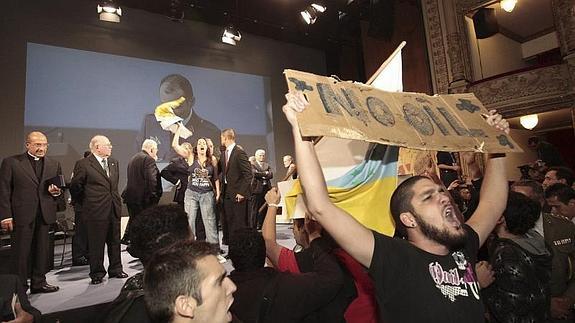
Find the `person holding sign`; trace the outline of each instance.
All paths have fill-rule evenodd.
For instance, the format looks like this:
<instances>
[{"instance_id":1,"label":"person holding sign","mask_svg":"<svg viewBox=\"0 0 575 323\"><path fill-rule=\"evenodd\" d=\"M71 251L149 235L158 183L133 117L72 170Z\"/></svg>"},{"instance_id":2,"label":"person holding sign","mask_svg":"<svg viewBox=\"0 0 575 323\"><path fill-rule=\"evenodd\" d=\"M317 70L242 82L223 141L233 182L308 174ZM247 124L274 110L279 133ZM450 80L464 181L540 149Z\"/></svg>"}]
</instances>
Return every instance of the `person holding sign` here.
<instances>
[{"instance_id":1,"label":"person holding sign","mask_svg":"<svg viewBox=\"0 0 575 323\"><path fill-rule=\"evenodd\" d=\"M466 223L461 223L455 214L455 207L451 202L446 191L425 176L415 176L407 179L396 188L391 199L391 211L398 233L403 239L392 238L370 230L362 225L348 213L335 206L329 198L325 182L312 142L303 140L298 123L298 113L305 110L308 103L302 92L286 94L287 102L283 110L292 127L300 181L304 189L309 212L332 236L341 247L364 266L368 268L375 285L381 320L385 322L424 322L429 321L456 322L484 322L484 309L479 292L479 286L474 269L477 251L495 226L506 205L508 190L504 155L498 154L489 155L479 203L476 211ZM509 123L493 110L486 118L488 124L505 133L509 132Z\"/></svg>"}]
</instances>

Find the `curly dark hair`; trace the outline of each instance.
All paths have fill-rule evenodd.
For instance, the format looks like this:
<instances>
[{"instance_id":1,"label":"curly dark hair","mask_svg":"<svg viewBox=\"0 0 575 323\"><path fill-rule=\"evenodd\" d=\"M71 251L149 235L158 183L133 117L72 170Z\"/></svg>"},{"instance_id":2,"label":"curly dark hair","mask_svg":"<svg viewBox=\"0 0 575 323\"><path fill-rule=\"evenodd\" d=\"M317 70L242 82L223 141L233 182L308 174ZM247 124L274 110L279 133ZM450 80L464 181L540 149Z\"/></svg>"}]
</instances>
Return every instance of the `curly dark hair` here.
<instances>
[{"instance_id":1,"label":"curly dark hair","mask_svg":"<svg viewBox=\"0 0 575 323\"><path fill-rule=\"evenodd\" d=\"M509 194L506 208L503 213L506 223L507 229L511 234L522 235L528 232L535 224L540 215L541 207L539 203L520 193L510 191Z\"/></svg>"},{"instance_id":2,"label":"curly dark hair","mask_svg":"<svg viewBox=\"0 0 575 323\"><path fill-rule=\"evenodd\" d=\"M147 208L132 220L131 229L131 239L128 251L132 256L140 259L145 267L151 255L158 250L178 241L190 239L190 229L186 213L178 205L160 205Z\"/></svg>"},{"instance_id":3,"label":"curly dark hair","mask_svg":"<svg viewBox=\"0 0 575 323\"><path fill-rule=\"evenodd\" d=\"M265 263L266 252L265 243L261 233L254 229L250 228L235 230L229 242L229 257L233 264L235 270L240 271L251 271L263 267Z\"/></svg>"}]
</instances>

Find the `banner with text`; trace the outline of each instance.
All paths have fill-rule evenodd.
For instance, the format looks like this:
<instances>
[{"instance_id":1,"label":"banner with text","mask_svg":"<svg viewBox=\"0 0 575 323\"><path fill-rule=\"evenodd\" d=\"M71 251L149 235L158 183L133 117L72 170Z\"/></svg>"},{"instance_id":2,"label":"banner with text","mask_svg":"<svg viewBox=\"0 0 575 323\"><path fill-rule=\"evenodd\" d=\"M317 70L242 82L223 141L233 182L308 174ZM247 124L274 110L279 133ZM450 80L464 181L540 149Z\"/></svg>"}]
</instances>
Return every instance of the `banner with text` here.
<instances>
[{"instance_id":1,"label":"banner with text","mask_svg":"<svg viewBox=\"0 0 575 323\"><path fill-rule=\"evenodd\" d=\"M326 136L367 141L416 149L446 151L472 151L498 153L515 152L522 152L521 148L515 143L511 137L485 123L484 116L488 111L472 93L431 96L425 94L404 92L386 92L361 83L344 82L331 78L293 70L285 70L284 73L290 90L303 91L310 103L309 107L298 116L302 136Z\"/></svg>"}]
</instances>

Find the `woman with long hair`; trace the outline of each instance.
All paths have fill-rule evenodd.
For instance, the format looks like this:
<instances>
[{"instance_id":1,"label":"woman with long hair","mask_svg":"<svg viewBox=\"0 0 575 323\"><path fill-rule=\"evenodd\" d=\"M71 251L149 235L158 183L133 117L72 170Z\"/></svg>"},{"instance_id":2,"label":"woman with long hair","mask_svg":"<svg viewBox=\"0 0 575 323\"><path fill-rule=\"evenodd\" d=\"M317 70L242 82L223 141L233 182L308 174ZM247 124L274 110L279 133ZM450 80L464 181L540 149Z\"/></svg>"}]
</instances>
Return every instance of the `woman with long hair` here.
<instances>
[{"instance_id":1,"label":"woman with long hair","mask_svg":"<svg viewBox=\"0 0 575 323\"><path fill-rule=\"evenodd\" d=\"M206 241L215 244L219 243L217 228L215 208L215 203L220 194L220 190L217 169L217 161L212 155L208 147L206 138L198 138L196 148L190 149L178 143L179 139L179 130L178 128L172 142L172 146L176 152L187 160L189 167L189 178L184 200L184 208L188 216L189 224L194 234L196 234L195 221L197 216L198 210L201 210L202 218L206 233Z\"/></svg>"}]
</instances>

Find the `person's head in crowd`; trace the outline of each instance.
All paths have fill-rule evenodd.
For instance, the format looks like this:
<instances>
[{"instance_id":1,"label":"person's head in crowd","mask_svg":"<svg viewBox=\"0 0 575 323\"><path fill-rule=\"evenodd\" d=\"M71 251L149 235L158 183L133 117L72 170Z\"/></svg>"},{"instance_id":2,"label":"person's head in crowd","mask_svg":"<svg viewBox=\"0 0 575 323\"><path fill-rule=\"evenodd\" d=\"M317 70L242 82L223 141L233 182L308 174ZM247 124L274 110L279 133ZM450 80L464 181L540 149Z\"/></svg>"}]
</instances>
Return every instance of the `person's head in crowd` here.
<instances>
[{"instance_id":1,"label":"person's head in crowd","mask_svg":"<svg viewBox=\"0 0 575 323\"><path fill-rule=\"evenodd\" d=\"M392 216L396 225L396 235L400 237L406 238L411 241L417 240L438 243L450 249L456 249L464 244L466 235L461 222L457 216L448 194L443 188L435 183L427 177L421 176L413 176L402 182L396 189L392 195L390 206Z\"/></svg>"},{"instance_id":2,"label":"person's head in crowd","mask_svg":"<svg viewBox=\"0 0 575 323\"><path fill-rule=\"evenodd\" d=\"M256 161L256 157L254 156L249 156L248 161L249 159L249 162L253 165L255 165Z\"/></svg>"},{"instance_id":3,"label":"person's head in crowd","mask_svg":"<svg viewBox=\"0 0 575 323\"><path fill-rule=\"evenodd\" d=\"M248 228L236 230L231 237L229 243L229 252L228 254L235 270L242 272L252 271L264 267L266 255L265 242L262 235L256 229Z\"/></svg>"},{"instance_id":4,"label":"person's head in crowd","mask_svg":"<svg viewBox=\"0 0 575 323\"><path fill-rule=\"evenodd\" d=\"M528 172L529 178L536 181L542 184L545 178L545 175L548 169L546 166L536 164L529 168Z\"/></svg>"},{"instance_id":5,"label":"person's head in crowd","mask_svg":"<svg viewBox=\"0 0 575 323\"><path fill-rule=\"evenodd\" d=\"M172 74L163 78L160 83L159 94L161 103L163 103L176 100L183 96L186 100L175 111L176 114L185 120L191 115L195 100L195 99L190 81L183 76L178 74Z\"/></svg>"},{"instance_id":6,"label":"person's head in crowd","mask_svg":"<svg viewBox=\"0 0 575 323\"><path fill-rule=\"evenodd\" d=\"M288 168L294 161L293 162L293 157L289 155L285 155L284 157L283 155L283 163L285 168Z\"/></svg>"},{"instance_id":7,"label":"person's head in crowd","mask_svg":"<svg viewBox=\"0 0 575 323\"><path fill-rule=\"evenodd\" d=\"M266 153L264 149L257 149L254 155L256 161L260 163L264 162L265 161Z\"/></svg>"},{"instance_id":8,"label":"person's head in crowd","mask_svg":"<svg viewBox=\"0 0 575 323\"><path fill-rule=\"evenodd\" d=\"M470 201L472 196L471 193L470 188L466 185L462 185L458 187L457 191L461 200L466 201Z\"/></svg>"},{"instance_id":9,"label":"person's head in crowd","mask_svg":"<svg viewBox=\"0 0 575 323\"><path fill-rule=\"evenodd\" d=\"M221 131L221 145L227 147L235 143L235 133L234 129L230 128L228 128Z\"/></svg>"},{"instance_id":10,"label":"person's head in crowd","mask_svg":"<svg viewBox=\"0 0 575 323\"><path fill-rule=\"evenodd\" d=\"M209 138L205 138L207 145L209 151L211 156L214 156L214 146L213 141Z\"/></svg>"},{"instance_id":11,"label":"person's head in crowd","mask_svg":"<svg viewBox=\"0 0 575 323\"><path fill-rule=\"evenodd\" d=\"M202 241L186 241L178 242L155 253L150 260L144 275L144 296L148 312L154 322L205 322L216 323L229 322L233 319L229 310L233 302L233 293L236 289L235 285L228 277L225 269L217 260L218 246Z\"/></svg>"},{"instance_id":12,"label":"person's head in crowd","mask_svg":"<svg viewBox=\"0 0 575 323\"><path fill-rule=\"evenodd\" d=\"M28 134L26 138L25 144L28 154L40 158L45 156L47 152L49 144L48 145L47 137L42 133L37 131L33 131Z\"/></svg>"},{"instance_id":13,"label":"person's head in crowd","mask_svg":"<svg viewBox=\"0 0 575 323\"><path fill-rule=\"evenodd\" d=\"M495 231L499 234L504 231L513 235L519 236L523 235L533 228L540 215L541 209L541 205L536 201L521 193L510 191L508 197L506 208L501 218L498 222Z\"/></svg>"},{"instance_id":14,"label":"person's head in crowd","mask_svg":"<svg viewBox=\"0 0 575 323\"><path fill-rule=\"evenodd\" d=\"M535 150L537 149L540 142L540 138L536 136L533 136L528 138L528 142L527 142L530 149Z\"/></svg>"},{"instance_id":15,"label":"person's head in crowd","mask_svg":"<svg viewBox=\"0 0 575 323\"><path fill-rule=\"evenodd\" d=\"M545 192L545 198L548 204L551 208L551 213L565 217L571 220L575 217L575 191L573 188L562 183L557 183L548 187Z\"/></svg>"},{"instance_id":16,"label":"person's head in crowd","mask_svg":"<svg viewBox=\"0 0 575 323\"><path fill-rule=\"evenodd\" d=\"M543 185L544 189L546 189L552 185L556 183L561 183L571 187L573 184L574 178L574 174L572 170L566 167L556 166L558 167L553 167L549 168L544 178Z\"/></svg>"},{"instance_id":17,"label":"person's head in crowd","mask_svg":"<svg viewBox=\"0 0 575 323\"><path fill-rule=\"evenodd\" d=\"M188 142L185 142L181 144L181 147L184 148L187 153L187 156L185 157L188 157L193 154L194 150L194 148L192 144Z\"/></svg>"},{"instance_id":18,"label":"person's head in crowd","mask_svg":"<svg viewBox=\"0 0 575 323\"><path fill-rule=\"evenodd\" d=\"M151 255L156 251L178 241L192 238L188 221L187 214L178 205L158 205L146 209L133 219L132 227L135 229L131 233L131 240L128 249L129 253L134 257L140 259L145 267Z\"/></svg>"},{"instance_id":19,"label":"person's head in crowd","mask_svg":"<svg viewBox=\"0 0 575 323\"><path fill-rule=\"evenodd\" d=\"M193 150L194 157L198 159L198 155L200 155L204 154L208 160L211 160L211 156L212 156L207 144L206 138L201 137L197 141L196 147Z\"/></svg>"},{"instance_id":20,"label":"person's head in crowd","mask_svg":"<svg viewBox=\"0 0 575 323\"><path fill-rule=\"evenodd\" d=\"M99 157L103 158L107 158L111 155L113 146L108 138L102 135L95 135L91 140L89 146L90 149L92 154Z\"/></svg>"},{"instance_id":21,"label":"person's head in crowd","mask_svg":"<svg viewBox=\"0 0 575 323\"><path fill-rule=\"evenodd\" d=\"M522 180L514 182L511 186L511 191L523 194L524 195L540 204L542 206L545 202L545 198L542 184L536 181L532 180Z\"/></svg>"},{"instance_id":22,"label":"person's head in crowd","mask_svg":"<svg viewBox=\"0 0 575 323\"><path fill-rule=\"evenodd\" d=\"M156 160L157 160L158 145L156 141L151 139L146 139L142 144L142 150L146 152L153 158Z\"/></svg>"}]
</instances>

